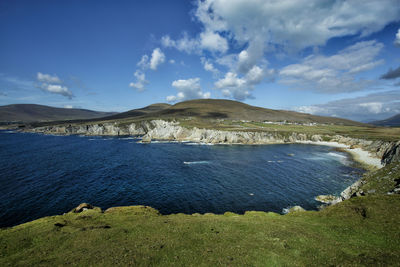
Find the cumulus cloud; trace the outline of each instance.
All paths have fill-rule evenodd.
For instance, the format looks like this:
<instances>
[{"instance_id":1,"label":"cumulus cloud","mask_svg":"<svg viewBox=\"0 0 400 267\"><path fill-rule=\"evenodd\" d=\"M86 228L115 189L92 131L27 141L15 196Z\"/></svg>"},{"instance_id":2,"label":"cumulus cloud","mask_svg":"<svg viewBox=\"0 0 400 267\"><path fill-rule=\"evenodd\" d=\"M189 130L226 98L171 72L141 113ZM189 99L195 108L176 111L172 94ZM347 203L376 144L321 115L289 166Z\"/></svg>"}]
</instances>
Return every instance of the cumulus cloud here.
<instances>
[{"instance_id":1,"label":"cumulus cloud","mask_svg":"<svg viewBox=\"0 0 400 267\"><path fill-rule=\"evenodd\" d=\"M317 48L326 44L330 38L355 35L361 37L365 37L384 28L390 22L397 21L400 16L400 7L397 0L344 1L340 0L323 1L317 0L283 0L279 1L271 0L198 0L193 18L202 24L202 30L197 36L191 37L184 33L181 38L175 40L166 34L161 40L163 47L172 47L184 52L205 55L211 54L218 65L229 68L224 78L215 83L219 86L235 80L239 86L220 89L228 95L240 97L251 96L250 92L257 83L250 85L249 75L255 75L255 66L262 66L265 75L270 75L275 72L266 68L268 64L266 55L296 53L310 47ZM370 86L370 81L356 79L356 74L373 68L383 62L376 59L377 55L382 48L382 44L372 41L372 43L364 42L342 51L337 56L320 56L316 55L306 58L302 63L291 65L281 71L282 81L293 86L328 93L362 90ZM336 64L329 64L329 60L335 60ZM356 56L354 60L345 56ZM361 52L357 53L358 48Z\"/></svg>"},{"instance_id":2,"label":"cumulus cloud","mask_svg":"<svg viewBox=\"0 0 400 267\"><path fill-rule=\"evenodd\" d=\"M136 89L140 92L145 90L145 86L149 83L145 78L145 71L148 69L157 70L158 66L165 62L166 58L164 53L162 52L160 48L155 48L152 53L150 58L147 54L142 56L141 60L136 65L140 68L135 71L134 75L136 79L136 82L130 82L129 86ZM171 64L175 63L175 61L171 60L170 61Z\"/></svg>"},{"instance_id":3,"label":"cumulus cloud","mask_svg":"<svg viewBox=\"0 0 400 267\"><path fill-rule=\"evenodd\" d=\"M48 74L44 74L38 71L37 76L37 81L41 83L37 86L37 87L43 90L43 91L64 96L70 99L72 99L73 95L71 91L69 90L67 86L65 86L61 85L62 81L55 75L53 76Z\"/></svg>"},{"instance_id":4,"label":"cumulus cloud","mask_svg":"<svg viewBox=\"0 0 400 267\"><path fill-rule=\"evenodd\" d=\"M376 58L383 47L383 44L373 40L367 41L359 42L340 51L336 54L331 56L313 55L306 57L301 63L289 65L285 67L280 71L281 81L283 83L299 89L308 89L323 93L331 93L348 92L362 90L368 87L371 82L366 80L357 80L356 74L373 68L383 63L383 60L377 60Z\"/></svg>"},{"instance_id":5,"label":"cumulus cloud","mask_svg":"<svg viewBox=\"0 0 400 267\"><path fill-rule=\"evenodd\" d=\"M173 102L202 98L210 98L210 93L208 92L202 92L200 84L200 78L190 78L192 79L183 80L185 79L176 80L172 82L172 86L176 88L178 92L177 95L173 95L167 96L166 100L169 102Z\"/></svg>"},{"instance_id":6,"label":"cumulus cloud","mask_svg":"<svg viewBox=\"0 0 400 267\"><path fill-rule=\"evenodd\" d=\"M44 74L40 72L38 72L37 75L37 80L41 82L48 83L62 83L62 81L55 75L53 76L48 74Z\"/></svg>"},{"instance_id":7,"label":"cumulus cloud","mask_svg":"<svg viewBox=\"0 0 400 267\"><path fill-rule=\"evenodd\" d=\"M160 48L155 48L152 53L151 57L149 59L149 56L145 54L146 55L143 55L141 59L137 64L137 66L143 70L149 69L149 68L153 70L157 70L157 67L163 63L164 63L166 58L164 53L162 52Z\"/></svg>"},{"instance_id":8,"label":"cumulus cloud","mask_svg":"<svg viewBox=\"0 0 400 267\"><path fill-rule=\"evenodd\" d=\"M305 106L295 107L296 111L308 113L316 115L333 116L351 119L364 122L384 119L394 115L400 113L400 91L389 91L385 92L375 93L360 97L343 99L329 102L325 104Z\"/></svg>"},{"instance_id":9,"label":"cumulus cloud","mask_svg":"<svg viewBox=\"0 0 400 267\"><path fill-rule=\"evenodd\" d=\"M398 29L397 34L396 34L394 43L395 45L400 47L400 29Z\"/></svg>"},{"instance_id":10,"label":"cumulus cloud","mask_svg":"<svg viewBox=\"0 0 400 267\"><path fill-rule=\"evenodd\" d=\"M207 32L202 32L200 35L200 48L208 50L214 52L218 52L225 53L228 49L228 43L226 39L224 38L218 33L210 31L205 31Z\"/></svg>"},{"instance_id":11,"label":"cumulus cloud","mask_svg":"<svg viewBox=\"0 0 400 267\"><path fill-rule=\"evenodd\" d=\"M268 69L257 66L253 66L244 76L240 77L237 73L230 71L225 74L225 76L214 83L215 88L221 90L225 97L233 98L237 100L244 100L247 98L253 98L251 92L254 88L254 86L262 82L263 79L267 77L274 77L274 69Z\"/></svg>"},{"instance_id":12,"label":"cumulus cloud","mask_svg":"<svg viewBox=\"0 0 400 267\"><path fill-rule=\"evenodd\" d=\"M217 74L219 73L218 69L216 69L212 63L207 59L205 57L201 57L201 63L202 63L205 70L211 72L216 75Z\"/></svg>"},{"instance_id":13,"label":"cumulus cloud","mask_svg":"<svg viewBox=\"0 0 400 267\"><path fill-rule=\"evenodd\" d=\"M381 79L387 79L385 80L395 79L400 77L400 65L399 67L393 70L394 69L391 69L386 73L381 76Z\"/></svg>"},{"instance_id":14,"label":"cumulus cloud","mask_svg":"<svg viewBox=\"0 0 400 267\"><path fill-rule=\"evenodd\" d=\"M165 62L165 55L161 50L160 48L157 48L153 50L151 58L149 63L150 69L155 70L156 70L159 65Z\"/></svg>"},{"instance_id":15,"label":"cumulus cloud","mask_svg":"<svg viewBox=\"0 0 400 267\"><path fill-rule=\"evenodd\" d=\"M235 40L243 44L247 43L251 44L260 43L264 48L267 44L280 45L292 49L300 50L310 46L324 45L329 38L358 34L365 36L382 29L388 22L397 21L400 14L400 7L397 0L380 1L378 0L361 3L357 1L335 1L301 0L297 1L287 0L276 1L254 0L203 0L199 0L195 15L205 28L204 32L230 32Z\"/></svg>"},{"instance_id":16,"label":"cumulus cloud","mask_svg":"<svg viewBox=\"0 0 400 267\"><path fill-rule=\"evenodd\" d=\"M50 84L44 83L39 86L43 91L44 91L55 94L59 94L63 96L67 97L70 99L72 99L73 95L71 91L65 86L64 86L57 84Z\"/></svg>"},{"instance_id":17,"label":"cumulus cloud","mask_svg":"<svg viewBox=\"0 0 400 267\"><path fill-rule=\"evenodd\" d=\"M136 77L136 82L132 82L128 85L131 87L138 90L140 92L145 90L145 86L149 83L148 82L145 77L145 75L142 71L138 70L134 73L135 79Z\"/></svg>"}]
</instances>

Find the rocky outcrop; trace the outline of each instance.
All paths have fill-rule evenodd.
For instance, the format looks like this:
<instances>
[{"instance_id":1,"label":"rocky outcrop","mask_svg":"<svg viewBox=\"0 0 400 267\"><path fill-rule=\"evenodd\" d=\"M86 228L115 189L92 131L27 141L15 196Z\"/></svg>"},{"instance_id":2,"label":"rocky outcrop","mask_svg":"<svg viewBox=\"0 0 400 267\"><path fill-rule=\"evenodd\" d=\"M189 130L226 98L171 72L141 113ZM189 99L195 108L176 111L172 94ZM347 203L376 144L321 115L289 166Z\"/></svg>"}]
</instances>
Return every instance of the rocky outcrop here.
<instances>
[{"instance_id":1,"label":"rocky outcrop","mask_svg":"<svg viewBox=\"0 0 400 267\"><path fill-rule=\"evenodd\" d=\"M400 162L400 141L396 142L398 143L390 143L386 149L385 150L382 156L382 162L384 165L388 164L392 162Z\"/></svg>"},{"instance_id":2,"label":"rocky outcrop","mask_svg":"<svg viewBox=\"0 0 400 267\"><path fill-rule=\"evenodd\" d=\"M290 208L287 210L287 213L302 212L306 210L300 206L294 206Z\"/></svg>"},{"instance_id":3,"label":"rocky outcrop","mask_svg":"<svg viewBox=\"0 0 400 267\"><path fill-rule=\"evenodd\" d=\"M77 206L77 207L72 210L73 213L79 213L86 210L95 208L90 204L86 203L81 203L81 204Z\"/></svg>"},{"instance_id":4,"label":"rocky outcrop","mask_svg":"<svg viewBox=\"0 0 400 267\"><path fill-rule=\"evenodd\" d=\"M331 195L319 195L314 199L325 204L337 204L335 203L339 202L339 198L335 196Z\"/></svg>"}]
</instances>

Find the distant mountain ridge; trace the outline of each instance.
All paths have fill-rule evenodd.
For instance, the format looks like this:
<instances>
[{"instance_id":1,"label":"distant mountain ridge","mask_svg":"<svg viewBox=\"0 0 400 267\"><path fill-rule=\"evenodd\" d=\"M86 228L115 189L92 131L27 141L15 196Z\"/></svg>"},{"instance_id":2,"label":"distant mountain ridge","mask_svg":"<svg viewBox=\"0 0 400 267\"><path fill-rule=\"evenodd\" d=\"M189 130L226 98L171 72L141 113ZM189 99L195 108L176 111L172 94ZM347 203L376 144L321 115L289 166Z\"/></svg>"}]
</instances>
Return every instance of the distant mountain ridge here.
<instances>
[{"instance_id":1,"label":"distant mountain ridge","mask_svg":"<svg viewBox=\"0 0 400 267\"><path fill-rule=\"evenodd\" d=\"M13 105L0 106L0 122L35 122L52 121L65 120L88 119L93 119L113 115L117 113L113 112L103 112L81 109L60 108L34 104L11 104Z\"/></svg>"},{"instance_id":2,"label":"distant mountain ridge","mask_svg":"<svg viewBox=\"0 0 400 267\"><path fill-rule=\"evenodd\" d=\"M330 124L353 126L366 126L367 124L340 118L319 116L303 113L293 111L268 109L249 105L241 102L222 99L197 99L177 103L173 105L162 103L158 103L147 106L143 108L135 109L120 113L112 113L102 112L80 109L70 109L56 108L38 105L12 105L0 107L0 121L22 121L28 123L32 123L36 126L67 122L74 123L107 122L113 121L118 122L126 122L142 120L162 119L166 120L177 119L215 120L222 119L232 120L251 121L289 122L306 124L307 123Z\"/></svg>"},{"instance_id":3,"label":"distant mountain ridge","mask_svg":"<svg viewBox=\"0 0 400 267\"><path fill-rule=\"evenodd\" d=\"M378 126L386 126L393 127L400 126L400 113L389 118L382 120L370 122L370 124L372 124Z\"/></svg>"}]
</instances>

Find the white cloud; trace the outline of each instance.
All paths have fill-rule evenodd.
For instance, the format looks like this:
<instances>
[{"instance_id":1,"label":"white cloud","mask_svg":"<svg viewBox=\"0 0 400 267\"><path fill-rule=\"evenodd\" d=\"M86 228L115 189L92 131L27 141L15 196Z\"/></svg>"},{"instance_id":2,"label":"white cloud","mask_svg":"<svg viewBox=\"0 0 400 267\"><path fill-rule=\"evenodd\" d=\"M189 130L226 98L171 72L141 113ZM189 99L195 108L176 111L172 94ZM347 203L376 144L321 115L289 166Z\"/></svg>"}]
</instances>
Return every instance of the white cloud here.
<instances>
[{"instance_id":1,"label":"white cloud","mask_svg":"<svg viewBox=\"0 0 400 267\"><path fill-rule=\"evenodd\" d=\"M383 29L384 26L393 21L397 21L400 14L400 7L397 0L378 1L371 0L366 2L354 1L334 1L304 0L293 1L289 0L271 1L261 0L198 0L195 17L204 25L204 32L229 32L238 43L254 46L257 42L263 47L269 45L279 45L289 49L299 50L311 46L324 45L329 38L358 34L365 36Z\"/></svg>"},{"instance_id":2,"label":"white cloud","mask_svg":"<svg viewBox=\"0 0 400 267\"><path fill-rule=\"evenodd\" d=\"M365 108L371 113L377 114L382 112L383 103L377 102L369 102L367 103L360 103L359 106Z\"/></svg>"},{"instance_id":3,"label":"white cloud","mask_svg":"<svg viewBox=\"0 0 400 267\"><path fill-rule=\"evenodd\" d=\"M218 69L216 69L212 63L207 59L205 57L201 57L201 63L202 63L205 70L211 72L216 75L217 74L219 73Z\"/></svg>"},{"instance_id":4,"label":"white cloud","mask_svg":"<svg viewBox=\"0 0 400 267\"><path fill-rule=\"evenodd\" d=\"M273 77L275 72L273 69L268 69L257 66L253 66L243 77L239 77L237 73L231 71L226 73L224 78L220 79L214 83L215 88L221 90L224 96L227 97L233 98L237 100L243 100L247 98L252 98L251 92L254 88L254 86L260 83L267 77Z\"/></svg>"},{"instance_id":5,"label":"white cloud","mask_svg":"<svg viewBox=\"0 0 400 267\"><path fill-rule=\"evenodd\" d=\"M313 55L306 57L301 63L289 65L283 68L280 72L282 83L289 85L295 88L302 89L313 90L322 93L332 93L356 91L365 89L370 83L370 81L357 79L356 74L373 68L383 63L383 60L377 60L376 58L383 47L383 44L375 41L364 41L359 42L340 51L336 54L331 56Z\"/></svg>"},{"instance_id":6,"label":"white cloud","mask_svg":"<svg viewBox=\"0 0 400 267\"><path fill-rule=\"evenodd\" d=\"M190 38L187 33L183 33L183 35L180 39L174 40L168 35L163 36L161 39L161 44L165 47L174 48L180 51L185 52L189 54L193 53L200 54L203 49L208 51L215 52L225 53L229 48L227 39L223 37L217 32L207 30L207 31L202 32L195 38Z\"/></svg>"},{"instance_id":7,"label":"white cloud","mask_svg":"<svg viewBox=\"0 0 400 267\"><path fill-rule=\"evenodd\" d=\"M202 32L200 35L200 44L201 48L214 52L218 52L225 53L228 49L228 43L226 39L220 36L220 34L210 31L205 31L207 32Z\"/></svg>"},{"instance_id":8,"label":"white cloud","mask_svg":"<svg viewBox=\"0 0 400 267\"><path fill-rule=\"evenodd\" d=\"M73 105L64 105L64 108L71 109L73 108Z\"/></svg>"},{"instance_id":9,"label":"white cloud","mask_svg":"<svg viewBox=\"0 0 400 267\"><path fill-rule=\"evenodd\" d=\"M175 60L174 59L170 59L169 62L171 64L175 64Z\"/></svg>"},{"instance_id":10,"label":"white cloud","mask_svg":"<svg viewBox=\"0 0 400 267\"><path fill-rule=\"evenodd\" d=\"M43 74L39 72L37 74L37 81L41 83L40 84L36 86L46 92L57 94L64 96L70 99L72 99L73 95L71 91L69 90L67 86L65 86L61 85L62 81L60 80L58 76L54 75L54 76L47 74Z\"/></svg>"},{"instance_id":11,"label":"white cloud","mask_svg":"<svg viewBox=\"0 0 400 267\"><path fill-rule=\"evenodd\" d=\"M40 88L44 91L56 94L60 94L61 95L70 98L68 99L72 99L73 95L71 91L65 86L60 85L56 84L50 84L44 83L40 85Z\"/></svg>"},{"instance_id":12,"label":"white cloud","mask_svg":"<svg viewBox=\"0 0 400 267\"><path fill-rule=\"evenodd\" d=\"M336 116L366 122L384 119L394 115L400 113L400 91L387 91L385 92L375 93L360 97L343 99L329 102L325 104L302 106L294 108L296 111L325 116Z\"/></svg>"},{"instance_id":13,"label":"white cloud","mask_svg":"<svg viewBox=\"0 0 400 267\"><path fill-rule=\"evenodd\" d=\"M137 66L144 70L149 68L149 59L148 55L143 55L141 59L137 64Z\"/></svg>"},{"instance_id":14,"label":"white cloud","mask_svg":"<svg viewBox=\"0 0 400 267\"><path fill-rule=\"evenodd\" d=\"M150 69L155 70L156 70L159 65L165 62L165 55L161 50L160 48L157 48L153 50L152 55L150 61Z\"/></svg>"},{"instance_id":15,"label":"white cloud","mask_svg":"<svg viewBox=\"0 0 400 267\"><path fill-rule=\"evenodd\" d=\"M210 93L208 92L202 92L200 84L200 78L192 78L190 79L184 80L182 79L173 81L172 86L176 88L178 92L176 96L174 95L167 96L166 100L169 102L183 101L186 100L202 98L210 98Z\"/></svg>"},{"instance_id":16,"label":"white cloud","mask_svg":"<svg viewBox=\"0 0 400 267\"><path fill-rule=\"evenodd\" d=\"M164 47L177 49L177 50L185 52L189 54L193 53L198 52L199 46L199 41L195 39L192 39L188 37L187 33L184 33L182 38L177 40L174 40L169 37L171 36L166 35L161 38L161 42Z\"/></svg>"},{"instance_id":17,"label":"white cloud","mask_svg":"<svg viewBox=\"0 0 400 267\"><path fill-rule=\"evenodd\" d=\"M328 1L312 0L197 0L197 7L193 13L196 20L201 23L202 30L197 36L191 37L184 33L182 38L174 40L167 35L161 39L163 47L172 47L184 52L205 55L211 54L214 58L212 62L228 68L226 77L215 83L221 85L231 79L235 80L239 86L221 87L222 92L229 96L241 98L251 96L250 92L256 84L264 79L256 79L257 65L263 69L263 77L274 75L274 70L265 68L268 64L266 56L274 54L276 56L296 53L310 47L317 51L319 46L325 45L330 38L349 36L365 37L382 29L388 24L397 20L400 16L400 7L397 0L384 0L354 1L332 0ZM382 44L377 43L359 42L359 47L354 46L352 51L343 51L335 57L314 55L304 59L301 63L288 66L282 70L283 82L292 86L324 92L334 93L361 90L370 86L370 81L355 78L358 73L371 69L384 62L376 59L377 55L382 48ZM212 66L203 64L210 71ZM329 64L329 60L335 60L335 64ZM354 59L345 57L354 55ZM358 48L361 52L357 53Z\"/></svg>"},{"instance_id":18,"label":"white cloud","mask_svg":"<svg viewBox=\"0 0 400 267\"><path fill-rule=\"evenodd\" d=\"M132 82L128 85L131 87L136 89L140 92L145 90L145 86L149 83L148 82L145 78L145 74L142 71L138 70L134 73L134 75L136 79L136 83Z\"/></svg>"},{"instance_id":19,"label":"white cloud","mask_svg":"<svg viewBox=\"0 0 400 267\"><path fill-rule=\"evenodd\" d=\"M62 83L62 82L55 74L54 76L47 74L43 74L40 72L38 72L37 75L37 80L41 82L48 83Z\"/></svg>"},{"instance_id":20,"label":"white cloud","mask_svg":"<svg viewBox=\"0 0 400 267\"><path fill-rule=\"evenodd\" d=\"M400 46L400 29L398 29L397 34L396 34L394 43L396 46Z\"/></svg>"},{"instance_id":21,"label":"white cloud","mask_svg":"<svg viewBox=\"0 0 400 267\"><path fill-rule=\"evenodd\" d=\"M140 92L145 90L145 86L149 83L145 78L145 71L148 69L157 70L158 66L165 62L166 58L164 53L162 52L160 48L155 48L152 53L151 57L149 59L149 56L145 54L137 64L137 66L141 69L137 69L134 75L136 79L136 82L130 82L129 86L136 89ZM172 64L176 61L170 60L170 63Z\"/></svg>"},{"instance_id":22,"label":"white cloud","mask_svg":"<svg viewBox=\"0 0 400 267\"><path fill-rule=\"evenodd\" d=\"M224 88L235 87L240 87L245 86L246 82L244 79L238 78L236 73L231 72L227 72L229 73L226 73L225 77L219 80L215 83L216 88L220 89Z\"/></svg>"},{"instance_id":23,"label":"white cloud","mask_svg":"<svg viewBox=\"0 0 400 267\"><path fill-rule=\"evenodd\" d=\"M153 70L157 70L157 67L163 63L164 63L166 58L164 53L162 52L160 48L155 48L152 53L151 57L149 59L149 56L145 54L146 55L143 55L141 59L137 64L137 66L143 70L145 70L149 68Z\"/></svg>"},{"instance_id":24,"label":"white cloud","mask_svg":"<svg viewBox=\"0 0 400 267\"><path fill-rule=\"evenodd\" d=\"M230 72L225 73L225 77L219 80L214 84L216 88L222 90L223 96L233 98L239 100L243 100L251 96L250 89L251 91L251 87L247 86L247 82L244 78L239 78L236 73Z\"/></svg>"}]
</instances>

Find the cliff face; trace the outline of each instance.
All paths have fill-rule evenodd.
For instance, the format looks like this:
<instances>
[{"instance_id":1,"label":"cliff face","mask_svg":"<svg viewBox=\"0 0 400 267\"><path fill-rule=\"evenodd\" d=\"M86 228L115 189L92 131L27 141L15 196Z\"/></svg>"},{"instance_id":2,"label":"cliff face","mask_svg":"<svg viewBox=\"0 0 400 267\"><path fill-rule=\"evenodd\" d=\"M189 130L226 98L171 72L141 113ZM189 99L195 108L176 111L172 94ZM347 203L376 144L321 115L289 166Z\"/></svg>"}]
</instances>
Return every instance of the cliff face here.
<instances>
[{"instance_id":1,"label":"cliff face","mask_svg":"<svg viewBox=\"0 0 400 267\"><path fill-rule=\"evenodd\" d=\"M71 134L94 135L106 135L113 136L126 135L139 136L146 140L153 140L151 139L164 140L187 141L218 144L264 144L287 143L294 143L304 141L318 141L327 140L347 145L351 147L358 147L369 152L374 156L382 159L382 163L385 165L393 162L400 161L400 141L396 142L386 142L378 140L375 141L346 137L338 135L312 135L294 132L290 133L275 132L275 131L268 132L264 131L260 132L252 131L226 131L207 129L191 128L191 129L183 127L177 122L172 122L161 120L154 120L150 121L145 121L123 125L119 125L116 123L111 123L80 125L61 125L40 127L32 129L29 131L51 134Z\"/></svg>"}]
</instances>

